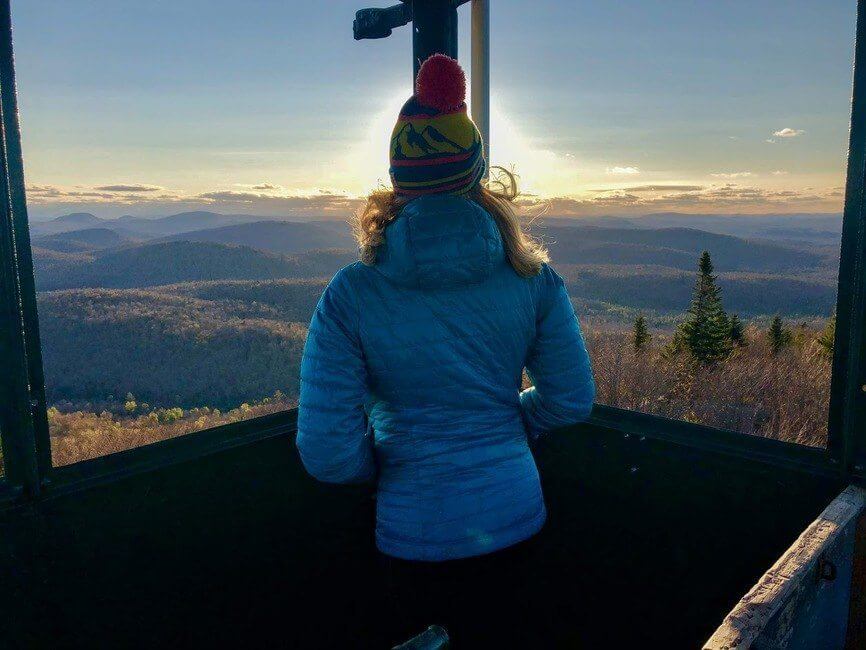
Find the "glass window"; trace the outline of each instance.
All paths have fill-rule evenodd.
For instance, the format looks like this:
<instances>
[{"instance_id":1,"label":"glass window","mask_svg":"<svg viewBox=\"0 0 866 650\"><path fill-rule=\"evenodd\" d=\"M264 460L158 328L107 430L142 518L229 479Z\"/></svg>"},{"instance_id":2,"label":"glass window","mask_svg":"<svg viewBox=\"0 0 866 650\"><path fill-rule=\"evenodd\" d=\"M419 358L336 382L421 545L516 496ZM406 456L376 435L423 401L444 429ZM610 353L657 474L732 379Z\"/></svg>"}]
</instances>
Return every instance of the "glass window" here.
<instances>
[{"instance_id":1,"label":"glass window","mask_svg":"<svg viewBox=\"0 0 866 650\"><path fill-rule=\"evenodd\" d=\"M554 265L565 279L585 331L597 378L599 403L807 445L825 446L851 87L855 3L807 1L722 2L640 0L614 3L498 2L491 16L492 161L520 173L527 213L536 216L532 231L548 243Z\"/></svg>"},{"instance_id":2,"label":"glass window","mask_svg":"<svg viewBox=\"0 0 866 650\"><path fill-rule=\"evenodd\" d=\"M350 28L358 2L299 3L192 0L147 3L94 0L72 3L36 0L15 6L16 50L29 207L54 465L64 465L226 423L290 408L296 404L299 360L310 316L328 277L358 256L346 221L364 193L387 177L387 136L411 82L411 31L403 28L387 40L354 42Z\"/></svg>"}]
</instances>

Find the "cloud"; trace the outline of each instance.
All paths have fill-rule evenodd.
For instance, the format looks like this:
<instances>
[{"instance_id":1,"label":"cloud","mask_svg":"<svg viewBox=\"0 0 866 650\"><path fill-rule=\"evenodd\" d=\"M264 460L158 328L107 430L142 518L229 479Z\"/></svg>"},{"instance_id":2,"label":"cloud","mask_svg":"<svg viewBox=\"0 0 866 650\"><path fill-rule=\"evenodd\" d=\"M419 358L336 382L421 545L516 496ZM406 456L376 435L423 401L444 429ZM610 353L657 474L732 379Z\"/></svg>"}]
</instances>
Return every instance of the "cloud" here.
<instances>
[{"instance_id":1,"label":"cloud","mask_svg":"<svg viewBox=\"0 0 866 650\"><path fill-rule=\"evenodd\" d=\"M708 186L639 186L601 192L598 196L582 197L561 196L546 199L521 197L521 205L534 211L539 210L550 216L575 216L633 215L670 211L688 213L725 213L752 214L814 211L819 212L841 211L841 201L836 191L810 192L791 190L774 190L731 183L716 183ZM689 189L674 189L684 187Z\"/></svg>"},{"instance_id":2,"label":"cloud","mask_svg":"<svg viewBox=\"0 0 866 650\"><path fill-rule=\"evenodd\" d=\"M263 198L272 198L268 195L259 193L239 191L229 190L221 190L202 193L196 196L201 199L221 201L222 200L245 202Z\"/></svg>"},{"instance_id":3,"label":"cloud","mask_svg":"<svg viewBox=\"0 0 866 650\"><path fill-rule=\"evenodd\" d=\"M118 196L115 194L93 190L70 190L48 185L41 186L27 186L26 193L31 202L39 202L40 200L87 199L112 199Z\"/></svg>"},{"instance_id":4,"label":"cloud","mask_svg":"<svg viewBox=\"0 0 866 650\"><path fill-rule=\"evenodd\" d=\"M364 200L344 193L318 190L312 193L275 195L271 193L229 190L217 190L198 194L194 198L214 209L230 209L253 214L282 215L304 217L325 217L338 216L347 218L362 206Z\"/></svg>"},{"instance_id":5,"label":"cloud","mask_svg":"<svg viewBox=\"0 0 866 650\"><path fill-rule=\"evenodd\" d=\"M773 133L774 136L782 138L790 138L797 137L802 135L806 132L801 129L794 129L786 127Z\"/></svg>"},{"instance_id":6,"label":"cloud","mask_svg":"<svg viewBox=\"0 0 866 650\"><path fill-rule=\"evenodd\" d=\"M190 194L169 190L157 192L138 193L130 191L101 191L96 188L82 188L47 185L29 185L26 190L31 214L38 217L53 216L71 211L86 211L105 216L118 216L124 214L153 216L200 209L275 217L283 216L288 218L347 219L362 206L364 200L340 191L315 189L310 191L290 193L270 189L258 191L252 190L215 189L197 194ZM103 187L120 187L120 185L108 185Z\"/></svg>"},{"instance_id":7,"label":"cloud","mask_svg":"<svg viewBox=\"0 0 866 650\"><path fill-rule=\"evenodd\" d=\"M635 192L633 193L649 192L682 191L682 192L697 191L704 189L704 186L698 185L678 185L672 184L668 185L662 184L657 185L643 185L614 189L607 189L591 190L594 192Z\"/></svg>"},{"instance_id":8,"label":"cloud","mask_svg":"<svg viewBox=\"0 0 866 650\"><path fill-rule=\"evenodd\" d=\"M615 166L606 168L606 173L616 175L632 175L639 174L640 170L636 167L632 166Z\"/></svg>"},{"instance_id":9,"label":"cloud","mask_svg":"<svg viewBox=\"0 0 866 650\"><path fill-rule=\"evenodd\" d=\"M788 175L789 173L788 171L784 170L776 170L771 172L773 176L779 176Z\"/></svg>"},{"instance_id":10,"label":"cloud","mask_svg":"<svg viewBox=\"0 0 866 650\"><path fill-rule=\"evenodd\" d=\"M130 193L151 192L162 191L164 188L158 186L141 184L116 184L114 185L109 185L99 186L92 188L95 190L107 192Z\"/></svg>"},{"instance_id":11,"label":"cloud","mask_svg":"<svg viewBox=\"0 0 866 650\"><path fill-rule=\"evenodd\" d=\"M772 144L776 143L776 140L771 138L769 138L764 140L765 143L768 143Z\"/></svg>"},{"instance_id":12,"label":"cloud","mask_svg":"<svg viewBox=\"0 0 866 650\"><path fill-rule=\"evenodd\" d=\"M743 171L739 172L719 172L709 174L713 177L720 178L732 179L737 178L749 177L753 175L751 171Z\"/></svg>"},{"instance_id":13,"label":"cloud","mask_svg":"<svg viewBox=\"0 0 866 650\"><path fill-rule=\"evenodd\" d=\"M234 189L219 187L194 195L171 190L144 193L106 192L94 188L45 185L29 185L27 189L30 213L38 219L74 211L85 211L108 217L126 214L154 216L204 209L233 214L245 214L292 219L324 219L345 220L363 206L364 199L337 189L314 188L303 191L273 190L234 185ZM789 189L771 189L746 185L731 181L706 184L669 183L637 184L620 188L588 190L585 194L547 197L530 194L521 195L519 202L522 207L555 216L633 215L664 211L706 213L827 212L841 210L841 195L838 187L829 187L824 191L805 188Z\"/></svg>"}]
</instances>

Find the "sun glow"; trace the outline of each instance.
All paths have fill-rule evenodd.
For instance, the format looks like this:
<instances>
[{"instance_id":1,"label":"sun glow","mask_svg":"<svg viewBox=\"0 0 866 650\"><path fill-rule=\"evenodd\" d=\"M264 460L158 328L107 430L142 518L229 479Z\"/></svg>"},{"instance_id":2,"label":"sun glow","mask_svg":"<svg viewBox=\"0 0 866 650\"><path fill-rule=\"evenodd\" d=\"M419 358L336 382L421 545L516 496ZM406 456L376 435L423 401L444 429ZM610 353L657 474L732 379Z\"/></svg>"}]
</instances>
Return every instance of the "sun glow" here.
<instances>
[{"instance_id":1,"label":"sun glow","mask_svg":"<svg viewBox=\"0 0 866 650\"><path fill-rule=\"evenodd\" d=\"M591 172L576 157L564 155L538 145L518 127L516 121L509 116L494 94L491 98L491 164L514 170L519 177L521 191L527 194L546 196L572 195L580 193Z\"/></svg>"},{"instance_id":2,"label":"sun glow","mask_svg":"<svg viewBox=\"0 0 866 650\"><path fill-rule=\"evenodd\" d=\"M577 160L537 146L523 133L500 105L494 96L491 100L491 142L492 164L515 170L519 174L522 188L528 193L547 195L573 194L581 189L580 185L591 181L581 178L581 169ZM324 174L323 184L332 187L344 187L353 195L360 196L379 186L389 186L388 168L389 138L400 109L407 98L406 90L395 90L386 95L380 110L366 119L359 131L364 135Z\"/></svg>"}]
</instances>

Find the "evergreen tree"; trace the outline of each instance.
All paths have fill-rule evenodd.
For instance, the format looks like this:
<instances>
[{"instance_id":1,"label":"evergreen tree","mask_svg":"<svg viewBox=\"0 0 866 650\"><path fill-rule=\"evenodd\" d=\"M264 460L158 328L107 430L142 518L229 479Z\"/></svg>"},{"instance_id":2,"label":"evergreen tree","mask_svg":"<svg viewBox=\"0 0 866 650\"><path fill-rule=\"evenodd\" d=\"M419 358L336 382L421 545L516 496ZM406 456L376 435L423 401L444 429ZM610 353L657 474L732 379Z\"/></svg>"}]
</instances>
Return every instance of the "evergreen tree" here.
<instances>
[{"instance_id":1,"label":"evergreen tree","mask_svg":"<svg viewBox=\"0 0 866 650\"><path fill-rule=\"evenodd\" d=\"M721 303L721 289L717 284L709 251L703 251L699 263L699 272L692 301L686 321L679 326L674 337L675 343L687 349L694 359L704 364L709 364L727 357L732 349L730 334L730 323Z\"/></svg>"},{"instance_id":2,"label":"evergreen tree","mask_svg":"<svg viewBox=\"0 0 866 650\"><path fill-rule=\"evenodd\" d=\"M733 314L729 321L729 337L732 343L739 346L743 346L747 344L743 325L737 314Z\"/></svg>"},{"instance_id":3,"label":"evergreen tree","mask_svg":"<svg viewBox=\"0 0 866 650\"><path fill-rule=\"evenodd\" d=\"M640 352L645 349L651 338L647 328L645 319L643 315L639 315L635 321L633 329L633 344L635 352Z\"/></svg>"},{"instance_id":4,"label":"evergreen tree","mask_svg":"<svg viewBox=\"0 0 866 650\"><path fill-rule=\"evenodd\" d=\"M833 358L835 340L836 318L835 312L828 320L821 334L817 340L817 344L822 355L828 358Z\"/></svg>"},{"instance_id":5,"label":"evergreen tree","mask_svg":"<svg viewBox=\"0 0 866 650\"><path fill-rule=\"evenodd\" d=\"M785 327L781 318L777 314L772 321L768 333L768 337L772 354L776 355L790 343L791 339L791 332Z\"/></svg>"}]
</instances>

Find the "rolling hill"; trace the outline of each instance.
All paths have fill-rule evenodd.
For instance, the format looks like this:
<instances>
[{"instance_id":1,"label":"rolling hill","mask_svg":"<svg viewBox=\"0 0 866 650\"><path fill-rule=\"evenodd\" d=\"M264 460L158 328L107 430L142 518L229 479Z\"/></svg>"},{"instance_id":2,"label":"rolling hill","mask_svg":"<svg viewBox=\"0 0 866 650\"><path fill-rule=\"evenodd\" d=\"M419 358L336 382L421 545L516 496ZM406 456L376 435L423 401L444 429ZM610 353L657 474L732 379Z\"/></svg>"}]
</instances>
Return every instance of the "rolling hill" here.
<instances>
[{"instance_id":1,"label":"rolling hill","mask_svg":"<svg viewBox=\"0 0 866 650\"><path fill-rule=\"evenodd\" d=\"M31 232L34 237L89 228L105 228L144 238L164 237L189 231L221 227L234 224L258 222L266 220L279 220L281 217L274 217L216 213L207 211L192 211L154 218L149 218L127 215L114 219L101 218L89 213L73 213L46 220L31 220L30 224Z\"/></svg>"},{"instance_id":2,"label":"rolling hill","mask_svg":"<svg viewBox=\"0 0 866 650\"><path fill-rule=\"evenodd\" d=\"M31 234L34 238L43 235L54 234L83 229L104 227L109 221L96 216L90 213L80 212L60 216L46 221L31 220L29 225Z\"/></svg>"},{"instance_id":3,"label":"rolling hill","mask_svg":"<svg viewBox=\"0 0 866 650\"><path fill-rule=\"evenodd\" d=\"M354 240L347 225L343 223L340 229L325 227L319 223L272 221L261 221L253 223L240 224L181 233L164 239L170 241L211 242L216 243L240 245L279 254L293 254L315 249L332 248L341 248L350 249L355 247Z\"/></svg>"},{"instance_id":4,"label":"rolling hill","mask_svg":"<svg viewBox=\"0 0 866 650\"><path fill-rule=\"evenodd\" d=\"M241 318L266 317L285 321L309 324L318 301L327 284L327 279L319 279L288 279L266 280L220 281L185 283L156 288L155 291L176 296L185 296L198 300L203 300L220 304L235 316Z\"/></svg>"},{"instance_id":5,"label":"rolling hill","mask_svg":"<svg viewBox=\"0 0 866 650\"><path fill-rule=\"evenodd\" d=\"M555 266L571 276L569 288L575 300L586 300L629 309L647 309L662 313L681 313L689 304L697 257L702 250L710 250L718 272L723 276L727 308L745 315L775 313L828 315L835 295L835 271L822 247L786 246L686 228L649 229L540 224L532 230L548 244ZM358 258L350 248L320 248L335 245L352 246L352 240L346 224L261 221L189 232L154 241L95 250L98 245L125 240L102 229L90 229L42 237L35 252L38 289L49 290L91 287L138 288L199 281L237 281L327 277ZM45 243L64 250L45 250Z\"/></svg>"},{"instance_id":6,"label":"rolling hill","mask_svg":"<svg viewBox=\"0 0 866 650\"><path fill-rule=\"evenodd\" d=\"M592 311L609 319L631 321L640 311L675 317L681 316L688 307L694 291L695 273L660 266L626 267L610 265L556 265L557 270L564 276L569 294L578 304L592 305ZM718 274L725 310L747 318L779 314L789 317L827 317L835 306L836 284L832 279L815 277L811 278L757 273L730 272Z\"/></svg>"},{"instance_id":7,"label":"rolling hill","mask_svg":"<svg viewBox=\"0 0 866 650\"><path fill-rule=\"evenodd\" d=\"M607 216L579 218L547 216L541 221L552 226L590 226L645 229L686 228L697 229L713 233L730 235L750 239L762 239L831 245L838 249L841 237L842 216L837 213L771 214L752 215L736 214L693 214L666 212L633 217Z\"/></svg>"},{"instance_id":8,"label":"rolling hill","mask_svg":"<svg viewBox=\"0 0 866 650\"><path fill-rule=\"evenodd\" d=\"M217 213L206 211L192 211L151 219L126 215L108 223L121 227L125 227L157 237L168 236L191 231L218 228L235 224L259 222L279 219L276 217L272 217Z\"/></svg>"},{"instance_id":9,"label":"rolling hill","mask_svg":"<svg viewBox=\"0 0 866 650\"><path fill-rule=\"evenodd\" d=\"M243 402L268 396L279 390L290 395L297 393L298 366L307 326L286 321L269 307L238 306L232 301L211 301L159 291L87 289L41 293L38 305L48 399L53 403L66 401L91 403L93 410L122 401L127 392L131 392L141 401L156 406L208 406L223 409L236 407Z\"/></svg>"},{"instance_id":10,"label":"rolling hill","mask_svg":"<svg viewBox=\"0 0 866 650\"><path fill-rule=\"evenodd\" d=\"M188 281L231 279L261 279L329 276L358 257L352 252L340 250L309 251L292 256L283 256L247 247L204 242L170 241L95 252L62 260L34 248L34 261L37 287L39 291L91 287L120 288L148 287Z\"/></svg>"},{"instance_id":11,"label":"rolling hill","mask_svg":"<svg viewBox=\"0 0 866 650\"><path fill-rule=\"evenodd\" d=\"M142 240L137 238L125 235L118 231L107 228L87 228L36 237L33 241L33 245L40 248L69 253L91 252L136 243Z\"/></svg>"},{"instance_id":12,"label":"rolling hill","mask_svg":"<svg viewBox=\"0 0 866 650\"><path fill-rule=\"evenodd\" d=\"M548 246L554 262L568 264L657 265L686 270L694 270L698 256L704 249L711 252L714 264L718 271L784 272L819 269L827 264L824 256L803 249L687 228L638 229L575 225L571 226L546 226L542 224L532 229Z\"/></svg>"}]
</instances>

